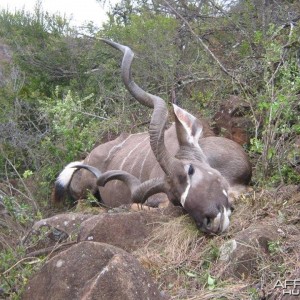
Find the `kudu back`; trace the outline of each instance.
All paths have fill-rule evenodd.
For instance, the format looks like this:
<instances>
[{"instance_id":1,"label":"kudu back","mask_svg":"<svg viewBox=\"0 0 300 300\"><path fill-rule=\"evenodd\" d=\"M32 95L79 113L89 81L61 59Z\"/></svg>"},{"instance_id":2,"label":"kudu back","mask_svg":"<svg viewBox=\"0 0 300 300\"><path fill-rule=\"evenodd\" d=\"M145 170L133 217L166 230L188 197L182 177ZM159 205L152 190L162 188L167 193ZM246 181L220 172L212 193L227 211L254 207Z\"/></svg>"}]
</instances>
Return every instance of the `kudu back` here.
<instances>
[{"instance_id":1,"label":"kudu back","mask_svg":"<svg viewBox=\"0 0 300 300\"><path fill-rule=\"evenodd\" d=\"M145 202L151 205L158 205L164 198L161 193L165 195L169 201L175 205L181 205L195 221L199 229L208 233L220 233L227 229L232 208L230 198L231 194L237 196L246 189L251 179L251 165L247 155L240 145L226 138L212 136L206 137L202 122L189 113L173 104L175 123L166 131L166 125L168 113L165 102L160 98L143 91L131 78L131 65L133 58L133 53L130 48L108 40L103 41L124 53L121 70L124 84L133 97L142 104L153 109L149 132L128 135L123 134L113 141L100 145L91 151L84 161L71 163L65 167L56 180L54 192L54 201L59 203L67 192L76 200L85 197L88 191L92 192L96 197L106 205L112 207L134 202Z\"/></svg>"}]
</instances>

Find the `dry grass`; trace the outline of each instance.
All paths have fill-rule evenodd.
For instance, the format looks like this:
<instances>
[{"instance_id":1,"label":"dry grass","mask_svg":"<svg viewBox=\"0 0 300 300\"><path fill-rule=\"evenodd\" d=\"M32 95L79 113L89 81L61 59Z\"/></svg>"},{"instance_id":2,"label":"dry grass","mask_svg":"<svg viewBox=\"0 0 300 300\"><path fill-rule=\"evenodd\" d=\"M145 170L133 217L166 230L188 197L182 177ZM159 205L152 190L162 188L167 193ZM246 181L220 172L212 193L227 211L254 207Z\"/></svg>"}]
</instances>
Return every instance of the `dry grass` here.
<instances>
[{"instance_id":1,"label":"dry grass","mask_svg":"<svg viewBox=\"0 0 300 300\"><path fill-rule=\"evenodd\" d=\"M143 248L134 253L143 265L149 270L158 282L163 290L167 291L173 299L189 300L216 299L265 299L273 290L275 280L295 275L295 270L299 269L300 253L299 239L300 235L300 194L295 187L291 186L271 191L262 190L242 197L236 201L234 214L229 232L221 236L207 237L200 233L188 216L178 217L166 223L162 223L154 232ZM238 278L233 274L227 271L230 262L219 261L220 247L245 229L256 224L262 226L276 226L278 233L278 239L269 242L267 251L263 251L257 244L252 245L257 254L257 266L250 271L251 275L246 278ZM212 278L214 282L209 282L208 278Z\"/></svg>"}]
</instances>

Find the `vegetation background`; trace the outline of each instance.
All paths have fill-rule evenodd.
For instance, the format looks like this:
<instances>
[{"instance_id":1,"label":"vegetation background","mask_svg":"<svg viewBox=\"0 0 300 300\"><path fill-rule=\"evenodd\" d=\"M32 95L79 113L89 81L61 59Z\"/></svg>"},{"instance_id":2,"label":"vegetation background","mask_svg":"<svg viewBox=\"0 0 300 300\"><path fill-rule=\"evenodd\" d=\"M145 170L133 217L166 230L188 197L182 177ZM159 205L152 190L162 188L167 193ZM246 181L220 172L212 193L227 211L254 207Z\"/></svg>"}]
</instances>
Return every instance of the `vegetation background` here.
<instances>
[{"instance_id":1,"label":"vegetation background","mask_svg":"<svg viewBox=\"0 0 300 300\"><path fill-rule=\"evenodd\" d=\"M12 13L2 9L0 14L0 204L11 216L10 224L0 221L0 265L1 279L0 292L13 291L12 286L23 287L35 265L29 265L7 276L9 270L22 256L24 248L18 246L33 222L54 213L49 204L53 183L59 171L69 162L82 158L97 144L110 140L123 131L135 132L145 130L151 113L131 98L121 82L119 71L120 54L99 41L97 37L105 37L130 46L137 55L133 66L135 79L144 89L160 96L169 104L175 102L195 115L211 118L233 94L248 106L242 115L252 121L247 130L251 138L249 143L244 145L252 160L254 173L253 184L256 188L277 187L284 184L299 184L299 155L300 111L300 2L296 0L229 0L225 1L209 0L195 1L151 0L122 0L112 7L108 20L99 31L92 23L80 28L70 27L68 20L59 15L49 15L38 3L33 14L22 10Z\"/></svg>"}]
</instances>

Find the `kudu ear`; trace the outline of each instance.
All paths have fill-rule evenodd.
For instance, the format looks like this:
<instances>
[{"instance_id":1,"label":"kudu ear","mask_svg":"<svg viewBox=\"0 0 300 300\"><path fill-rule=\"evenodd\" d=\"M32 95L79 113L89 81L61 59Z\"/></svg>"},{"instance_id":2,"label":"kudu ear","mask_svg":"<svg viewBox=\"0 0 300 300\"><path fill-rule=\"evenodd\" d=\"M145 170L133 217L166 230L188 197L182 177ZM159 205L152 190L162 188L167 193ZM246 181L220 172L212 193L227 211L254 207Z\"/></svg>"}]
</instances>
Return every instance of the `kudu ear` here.
<instances>
[{"instance_id":1,"label":"kudu ear","mask_svg":"<svg viewBox=\"0 0 300 300\"><path fill-rule=\"evenodd\" d=\"M183 109L174 104L173 103L173 107L175 118L176 129L178 141L181 147L182 146L193 146L199 148L199 146L198 141L201 136L203 131L203 127L200 121L195 117Z\"/></svg>"}]
</instances>

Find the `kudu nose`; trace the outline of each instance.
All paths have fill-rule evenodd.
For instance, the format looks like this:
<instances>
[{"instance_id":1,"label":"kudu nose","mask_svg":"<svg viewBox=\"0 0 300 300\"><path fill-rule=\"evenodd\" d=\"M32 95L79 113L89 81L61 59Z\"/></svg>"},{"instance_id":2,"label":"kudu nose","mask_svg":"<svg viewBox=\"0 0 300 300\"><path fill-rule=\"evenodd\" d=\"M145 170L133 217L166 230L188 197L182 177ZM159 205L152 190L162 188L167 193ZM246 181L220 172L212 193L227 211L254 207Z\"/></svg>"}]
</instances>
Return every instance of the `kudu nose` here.
<instances>
[{"instance_id":1,"label":"kudu nose","mask_svg":"<svg viewBox=\"0 0 300 300\"><path fill-rule=\"evenodd\" d=\"M206 217L203 219L203 223L201 225L201 229L205 232L209 234L219 234L225 231L228 227L230 223L229 216L230 218L231 213L231 209L227 209L223 206L220 210L216 217Z\"/></svg>"}]
</instances>

